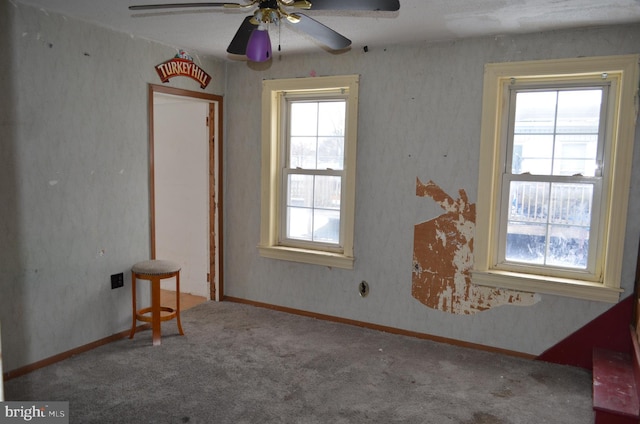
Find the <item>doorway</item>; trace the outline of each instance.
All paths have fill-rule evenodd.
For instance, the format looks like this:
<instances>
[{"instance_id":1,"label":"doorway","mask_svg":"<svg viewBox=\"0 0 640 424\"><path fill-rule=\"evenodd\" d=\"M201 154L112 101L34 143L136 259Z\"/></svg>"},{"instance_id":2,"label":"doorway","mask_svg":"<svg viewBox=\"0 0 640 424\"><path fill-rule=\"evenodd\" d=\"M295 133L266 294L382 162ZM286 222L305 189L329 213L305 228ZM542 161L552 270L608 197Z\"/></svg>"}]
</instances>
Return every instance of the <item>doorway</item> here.
<instances>
[{"instance_id":1,"label":"doorway","mask_svg":"<svg viewBox=\"0 0 640 424\"><path fill-rule=\"evenodd\" d=\"M151 254L153 259L167 259L181 264L180 282L182 295L189 294L213 300L221 300L223 296L222 243L222 97L214 95L150 84L149 89L150 166ZM163 281L162 288L166 290L175 290L175 281Z\"/></svg>"}]
</instances>

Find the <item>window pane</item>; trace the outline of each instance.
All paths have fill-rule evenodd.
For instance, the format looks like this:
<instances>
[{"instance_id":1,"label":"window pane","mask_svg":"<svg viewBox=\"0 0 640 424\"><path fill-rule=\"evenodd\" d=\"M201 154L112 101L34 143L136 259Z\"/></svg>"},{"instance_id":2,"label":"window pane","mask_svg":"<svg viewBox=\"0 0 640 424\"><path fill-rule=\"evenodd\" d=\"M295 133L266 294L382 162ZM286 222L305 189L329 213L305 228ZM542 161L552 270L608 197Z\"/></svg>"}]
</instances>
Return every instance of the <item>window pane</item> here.
<instances>
[{"instance_id":1,"label":"window pane","mask_svg":"<svg viewBox=\"0 0 640 424\"><path fill-rule=\"evenodd\" d=\"M544 265L546 242L545 244L546 225L542 224L530 224L522 222L509 222L508 227L507 234L505 258L508 261L521 262L540 265Z\"/></svg>"},{"instance_id":2,"label":"window pane","mask_svg":"<svg viewBox=\"0 0 640 424\"><path fill-rule=\"evenodd\" d=\"M333 101L331 102L320 102L318 108L318 129L317 131L319 136L344 136L345 130L345 101Z\"/></svg>"},{"instance_id":3,"label":"window pane","mask_svg":"<svg viewBox=\"0 0 640 424\"><path fill-rule=\"evenodd\" d=\"M589 242L589 227L582 227L555 225L549 226L549 236L550 242L547 261L547 264L557 266L580 269L586 269L588 256Z\"/></svg>"},{"instance_id":4,"label":"window pane","mask_svg":"<svg viewBox=\"0 0 640 424\"><path fill-rule=\"evenodd\" d=\"M287 206L295 206L312 207L313 203L313 185L314 183L313 176L305 175L297 175L289 175L288 179L287 202Z\"/></svg>"},{"instance_id":5,"label":"window pane","mask_svg":"<svg viewBox=\"0 0 640 424\"><path fill-rule=\"evenodd\" d=\"M512 167L512 174L518 174L529 173L533 175L550 175L552 170L553 150L553 144L554 140L553 135L515 135L514 139Z\"/></svg>"},{"instance_id":6,"label":"window pane","mask_svg":"<svg viewBox=\"0 0 640 424\"><path fill-rule=\"evenodd\" d=\"M291 136L317 136L318 120L318 102L291 102L290 133Z\"/></svg>"},{"instance_id":7,"label":"window pane","mask_svg":"<svg viewBox=\"0 0 640 424\"><path fill-rule=\"evenodd\" d=\"M315 208L334 209L340 209L341 189L341 177L333 176L315 176L315 185L314 206Z\"/></svg>"},{"instance_id":8,"label":"window pane","mask_svg":"<svg viewBox=\"0 0 640 424\"><path fill-rule=\"evenodd\" d=\"M545 92L518 92L516 95L516 107L515 114L514 133L519 134L536 134L553 133L555 129L555 123L557 91L547 91Z\"/></svg>"},{"instance_id":9,"label":"window pane","mask_svg":"<svg viewBox=\"0 0 640 424\"><path fill-rule=\"evenodd\" d=\"M313 240L328 243L339 243L340 227L340 212L337 210L330 210L316 209L314 212L314 227Z\"/></svg>"},{"instance_id":10,"label":"window pane","mask_svg":"<svg viewBox=\"0 0 640 424\"><path fill-rule=\"evenodd\" d=\"M316 137L291 137L290 144L290 151L289 168L316 169Z\"/></svg>"},{"instance_id":11,"label":"window pane","mask_svg":"<svg viewBox=\"0 0 640 424\"><path fill-rule=\"evenodd\" d=\"M553 175L573 175L594 176L597 169L597 156L598 134L591 135L557 135L556 142L553 170Z\"/></svg>"},{"instance_id":12,"label":"window pane","mask_svg":"<svg viewBox=\"0 0 640 424\"><path fill-rule=\"evenodd\" d=\"M342 170L344 167L344 137L333 137L331 138L321 138L318 142L318 156L317 169L325 169Z\"/></svg>"},{"instance_id":13,"label":"window pane","mask_svg":"<svg viewBox=\"0 0 640 424\"><path fill-rule=\"evenodd\" d=\"M510 191L510 204L506 240L505 259L508 261L523 262L535 264L544 264L545 240L548 215L549 183L539 182L522 182L517 181L511 182Z\"/></svg>"},{"instance_id":14,"label":"window pane","mask_svg":"<svg viewBox=\"0 0 640 424\"><path fill-rule=\"evenodd\" d=\"M558 94L558 105L556 131L558 133L589 134L598 134L599 130L601 104L602 98L602 90L598 89L582 90L560 91Z\"/></svg>"},{"instance_id":15,"label":"window pane","mask_svg":"<svg viewBox=\"0 0 640 424\"><path fill-rule=\"evenodd\" d=\"M513 181L510 187L510 197L509 222L519 221L520 222L539 222L546 223L548 218L549 187L549 183L539 182L527 182Z\"/></svg>"},{"instance_id":16,"label":"window pane","mask_svg":"<svg viewBox=\"0 0 640 424\"><path fill-rule=\"evenodd\" d=\"M305 208L287 207L287 229L286 234L287 238L305 240L311 240L313 224L312 209Z\"/></svg>"},{"instance_id":17,"label":"window pane","mask_svg":"<svg viewBox=\"0 0 640 424\"><path fill-rule=\"evenodd\" d=\"M566 224L576 226L589 227L591 222L591 210L593 194L593 186L590 184L578 184L552 183L551 192L549 219L550 223L557 224Z\"/></svg>"}]
</instances>

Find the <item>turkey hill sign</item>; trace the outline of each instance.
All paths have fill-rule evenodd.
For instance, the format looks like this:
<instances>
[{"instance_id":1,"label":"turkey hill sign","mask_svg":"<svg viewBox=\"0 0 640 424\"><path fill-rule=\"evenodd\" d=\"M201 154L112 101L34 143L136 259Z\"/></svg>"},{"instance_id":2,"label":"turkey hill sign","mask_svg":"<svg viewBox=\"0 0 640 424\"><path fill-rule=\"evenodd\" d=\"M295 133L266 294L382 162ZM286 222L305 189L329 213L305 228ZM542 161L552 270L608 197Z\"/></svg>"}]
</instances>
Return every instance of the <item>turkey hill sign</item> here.
<instances>
[{"instance_id":1,"label":"turkey hill sign","mask_svg":"<svg viewBox=\"0 0 640 424\"><path fill-rule=\"evenodd\" d=\"M160 64L155 66L155 68L162 82L167 83L169 79L178 76L188 77L198 82L203 90L211 82L211 77L203 70L199 66L193 62L193 58L183 51L181 49L177 55L173 58Z\"/></svg>"}]
</instances>

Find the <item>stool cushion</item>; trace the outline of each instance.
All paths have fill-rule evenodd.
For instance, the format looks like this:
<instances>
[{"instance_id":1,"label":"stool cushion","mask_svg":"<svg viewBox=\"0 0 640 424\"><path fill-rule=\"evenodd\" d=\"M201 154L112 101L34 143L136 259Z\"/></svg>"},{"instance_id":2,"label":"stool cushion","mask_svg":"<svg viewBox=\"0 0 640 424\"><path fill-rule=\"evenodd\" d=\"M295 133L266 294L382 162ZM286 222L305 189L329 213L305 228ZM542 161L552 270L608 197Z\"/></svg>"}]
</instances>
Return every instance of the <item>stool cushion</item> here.
<instances>
[{"instance_id":1,"label":"stool cushion","mask_svg":"<svg viewBox=\"0 0 640 424\"><path fill-rule=\"evenodd\" d=\"M174 262L166 260L148 260L146 261L138 262L132 267L132 271L138 274L154 275L158 275L172 273L180 271L181 268L180 265Z\"/></svg>"}]
</instances>

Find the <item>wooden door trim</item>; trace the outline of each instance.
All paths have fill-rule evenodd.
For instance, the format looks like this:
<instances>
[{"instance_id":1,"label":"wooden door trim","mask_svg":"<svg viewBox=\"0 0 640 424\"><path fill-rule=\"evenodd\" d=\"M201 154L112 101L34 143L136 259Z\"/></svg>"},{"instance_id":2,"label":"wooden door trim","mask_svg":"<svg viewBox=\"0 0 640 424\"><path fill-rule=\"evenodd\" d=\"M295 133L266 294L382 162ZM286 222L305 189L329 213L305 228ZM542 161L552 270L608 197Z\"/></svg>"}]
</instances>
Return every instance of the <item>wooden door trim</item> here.
<instances>
[{"instance_id":1,"label":"wooden door trim","mask_svg":"<svg viewBox=\"0 0 640 424\"><path fill-rule=\"evenodd\" d=\"M220 301L224 297L223 282L223 157L223 96L198 92L149 83L148 90L149 158L150 212L151 258L156 259L155 209L154 152L154 94L158 93L178 96L195 99L205 100L209 102L209 180L209 270L210 300L216 300L215 277L214 273L216 269L216 256L218 260L217 267L218 273L217 277L219 290L217 297ZM215 238L215 226L216 222L218 230L218 242L216 247ZM212 103L217 103L217 115ZM218 211L217 220L215 213L216 209ZM216 135L216 126L218 130Z\"/></svg>"}]
</instances>

